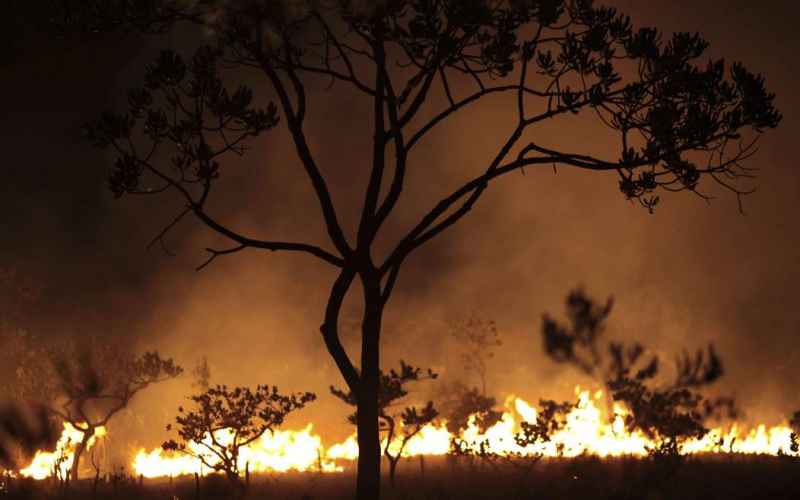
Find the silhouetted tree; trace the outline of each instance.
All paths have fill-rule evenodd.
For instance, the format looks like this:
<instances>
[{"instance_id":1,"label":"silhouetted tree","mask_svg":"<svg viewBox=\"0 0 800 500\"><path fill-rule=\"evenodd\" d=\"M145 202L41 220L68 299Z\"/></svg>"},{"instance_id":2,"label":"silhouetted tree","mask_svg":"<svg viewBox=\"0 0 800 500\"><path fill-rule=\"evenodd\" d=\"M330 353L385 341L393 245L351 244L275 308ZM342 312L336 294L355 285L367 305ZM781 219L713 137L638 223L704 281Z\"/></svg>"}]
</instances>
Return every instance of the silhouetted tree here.
<instances>
[{"instance_id":1,"label":"silhouetted tree","mask_svg":"<svg viewBox=\"0 0 800 500\"><path fill-rule=\"evenodd\" d=\"M471 388L458 380L442 387L442 393L447 394L448 399L443 400L442 407L447 418L448 429L455 434L467 427L470 416L474 415L476 424L484 430L493 425L500 419L502 412L495 410L497 400L487 394L487 378L490 360L494 357L494 349L502 345L495 322L491 320L486 320L474 314L467 319L451 324L450 333L461 350L461 357L463 372L468 377L475 376L480 386Z\"/></svg>"},{"instance_id":2,"label":"silhouetted tree","mask_svg":"<svg viewBox=\"0 0 800 500\"><path fill-rule=\"evenodd\" d=\"M56 14L62 28L101 31L128 29L161 34L181 23L200 27L206 44L187 59L171 50L164 51L146 73L144 87L130 92L128 113L106 115L87 129L90 140L117 155L109 182L115 195L171 193L182 199L183 207L156 239L190 215L232 242L230 247L209 249L209 260L249 249L306 253L337 269L321 328L322 337L350 389L358 398L359 461L357 495L360 500L379 498L380 468L378 397L380 381L380 337L382 318L403 266L412 253L466 216L494 181L527 168L561 166L584 170L617 172L622 195L653 211L662 191L689 191L698 195L703 178L741 195L747 191L738 181L753 174L742 162L754 153L756 144L743 133L759 134L777 125L781 119L761 78L738 63L728 67L721 60L697 63L709 44L698 34L677 33L666 37L653 28L635 29L627 16L587 0L322 0L61 0L65 8ZM243 233L211 212L217 179L226 172L225 156L244 154L246 140L276 127L285 122L303 171L316 195L332 249L299 241L282 241ZM410 172L425 176L431 161L417 150L444 123L485 98L509 96L508 133L480 172L434 203L397 243L381 241L382 229L404 194ZM367 171L360 176L366 185L357 229L343 227L322 166L327 160L316 155L306 127L314 112L309 106L308 83L320 78L343 85L371 105L373 112L363 134L373 139ZM597 119L619 146L619 154L607 157L546 145L530 133L536 126L584 113ZM342 302L357 279L364 290L360 369L340 343L338 324ZM276 101L260 109L236 68L261 72ZM362 164L355 154L346 163Z\"/></svg>"},{"instance_id":3,"label":"silhouetted tree","mask_svg":"<svg viewBox=\"0 0 800 500\"><path fill-rule=\"evenodd\" d=\"M255 390L245 387L228 388L224 385L217 385L189 398L196 408L190 409L179 407L176 419L179 441L169 440L162 444L163 449L180 452L195 457L209 468L224 473L234 487L240 487L240 450L257 440L267 431L272 431L281 425L288 414L303 407L317 398L310 392L285 395L279 393L277 387L257 386ZM171 423L166 430L172 431Z\"/></svg>"},{"instance_id":4,"label":"silhouetted tree","mask_svg":"<svg viewBox=\"0 0 800 500\"><path fill-rule=\"evenodd\" d=\"M451 397L442 405L444 408L443 412L447 417L447 428L452 433L458 433L468 426L470 417L474 417L474 422L480 429L484 431L499 421L502 416L502 412L496 409L498 403L494 397L483 395L477 387L469 388L462 383L456 382L442 387L440 393Z\"/></svg>"},{"instance_id":5,"label":"silhouetted tree","mask_svg":"<svg viewBox=\"0 0 800 500\"><path fill-rule=\"evenodd\" d=\"M487 320L473 314L466 320L454 323L451 327L451 335L462 350L461 357L465 373L477 376L480 386L480 393L482 397L487 397L487 377L490 360L494 357L494 349L502 345L502 341L499 336L496 324L493 320Z\"/></svg>"},{"instance_id":6,"label":"silhouetted tree","mask_svg":"<svg viewBox=\"0 0 800 500\"><path fill-rule=\"evenodd\" d=\"M438 375L430 369L424 371L420 368L409 365L401 360L399 372L393 369L386 373L382 371L380 375L379 408L380 430L385 433L385 443L383 447L383 453L389 463L389 474L391 485L395 486L396 468L409 441L415 436L428 424L434 421L438 416L438 412L435 408L433 402L429 400L423 407L407 406L401 410L393 408L409 395L407 384L428 379L436 379ZM358 404L355 394L349 390L342 390L331 385L330 389L332 394L346 403L357 408ZM352 424L357 425L357 413L353 413L347 418ZM393 446L397 440L398 446Z\"/></svg>"},{"instance_id":7,"label":"silhouetted tree","mask_svg":"<svg viewBox=\"0 0 800 500\"><path fill-rule=\"evenodd\" d=\"M789 422L789 425L792 430L791 436L790 451L796 454L800 452L800 410L797 410L792 416Z\"/></svg>"},{"instance_id":8,"label":"silhouetted tree","mask_svg":"<svg viewBox=\"0 0 800 500\"><path fill-rule=\"evenodd\" d=\"M32 356L18 367L17 373L20 386L26 389L21 398L46 406L51 414L82 432L82 439L76 448L70 474L73 480L77 479L82 455L98 427L106 426L113 417L126 407L138 393L153 384L177 377L184 370L171 359L164 359L156 352L147 352L137 356L124 347L94 339L87 343L79 345L73 342L55 342L40 346L39 358Z\"/></svg>"},{"instance_id":9,"label":"silhouetted tree","mask_svg":"<svg viewBox=\"0 0 800 500\"><path fill-rule=\"evenodd\" d=\"M703 425L707 419L724 411L732 418L738 413L732 398L706 398L699 391L717 381L724 373L722 363L712 345L692 356L685 352L675 359L676 376L671 382L657 384L655 380L660 371L660 359L654 355L647 355L644 347L637 343L628 345L603 339L605 322L611 312L613 303L610 298L605 304L597 304L580 289L568 294L566 302L569 325L562 325L545 314L543 319L542 332L545 350L552 359L577 366L584 372L597 378L605 384L613 400L624 403L630 412L623 417L629 430L640 430L657 444L650 451L652 456L675 462L679 462L681 445L687 439L703 437L709 430Z\"/></svg>"}]
</instances>

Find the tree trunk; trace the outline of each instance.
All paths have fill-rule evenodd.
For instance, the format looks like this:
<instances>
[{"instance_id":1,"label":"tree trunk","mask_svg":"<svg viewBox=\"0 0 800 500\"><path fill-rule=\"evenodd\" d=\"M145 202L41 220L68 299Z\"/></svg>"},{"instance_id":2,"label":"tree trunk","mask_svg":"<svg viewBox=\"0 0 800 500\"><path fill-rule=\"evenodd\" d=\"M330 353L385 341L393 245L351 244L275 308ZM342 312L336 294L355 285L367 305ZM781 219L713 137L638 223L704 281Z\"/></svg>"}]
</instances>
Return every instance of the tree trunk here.
<instances>
[{"instance_id":1,"label":"tree trunk","mask_svg":"<svg viewBox=\"0 0 800 500\"><path fill-rule=\"evenodd\" d=\"M361 374L357 405L357 429L359 449L356 500L376 500L380 499L381 463L378 399L380 360L380 334L383 305L380 293L380 282L363 277L364 293L364 316L362 324Z\"/></svg>"},{"instance_id":2,"label":"tree trunk","mask_svg":"<svg viewBox=\"0 0 800 500\"><path fill-rule=\"evenodd\" d=\"M393 457L388 457L389 467L389 477L392 488L396 487L396 480L395 482L397 464L399 463L400 458L401 458L399 453L396 457L392 458Z\"/></svg>"},{"instance_id":3,"label":"tree trunk","mask_svg":"<svg viewBox=\"0 0 800 500\"><path fill-rule=\"evenodd\" d=\"M95 432L94 427L88 427L88 429L83 433L82 438L75 451L72 466L70 472L70 476L73 481L77 480L81 456L88 446L89 440L94 436Z\"/></svg>"},{"instance_id":4,"label":"tree trunk","mask_svg":"<svg viewBox=\"0 0 800 500\"><path fill-rule=\"evenodd\" d=\"M97 493L98 487L100 480L100 469L98 466L95 470L95 475L93 483L92 494L92 498L97 498Z\"/></svg>"},{"instance_id":5,"label":"tree trunk","mask_svg":"<svg viewBox=\"0 0 800 500\"><path fill-rule=\"evenodd\" d=\"M239 489L241 485L241 481L239 476L238 473L233 472L229 470L227 471L226 472L226 476L229 482L234 489Z\"/></svg>"}]
</instances>

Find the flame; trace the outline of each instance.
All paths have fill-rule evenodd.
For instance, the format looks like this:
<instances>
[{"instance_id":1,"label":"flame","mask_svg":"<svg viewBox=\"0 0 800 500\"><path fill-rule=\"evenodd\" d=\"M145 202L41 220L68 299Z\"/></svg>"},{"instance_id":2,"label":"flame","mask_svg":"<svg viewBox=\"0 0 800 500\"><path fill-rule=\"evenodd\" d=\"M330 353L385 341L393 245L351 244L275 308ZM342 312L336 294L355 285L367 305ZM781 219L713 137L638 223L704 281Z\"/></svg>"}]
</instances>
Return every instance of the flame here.
<instances>
[{"instance_id":1,"label":"flame","mask_svg":"<svg viewBox=\"0 0 800 500\"><path fill-rule=\"evenodd\" d=\"M525 456L570 457L586 454L602 457L617 456L643 456L657 444L638 431L630 432L623 422L628 409L619 404L614 404L609 415L602 402L603 391L592 392L576 388L577 406L566 416L564 428L552 435L550 441L522 447L513 439L522 422L535 422L538 413L535 407L523 399L512 395L505 400L506 409L499 421L488 429L482 430L475 415L469 418L467 427L457 437L448 431L445 421L427 425L407 443L402 452L403 457L423 455L444 455L448 453L454 436L473 449L483 445L485 450L502 455L516 454ZM314 433L310 424L299 430L278 430L266 434L240 451L239 471L249 468L252 473L299 471L341 472L345 465L358 457L357 436L353 434L341 442L324 447L321 437ZM748 430L734 424L728 427L713 428L704 438L686 441L681 451L686 454L723 453L778 455L800 455L790 450L792 429L785 425L769 427L762 424ZM133 471L148 478L197 474L204 475L213 471L194 456L157 449L150 451L140 449L133 460ZM40 480L52 474L59 456L66 456L59 466L61 474L66 474L71 466L75 448L83 433L66 423L55 452L38 452L30 465L19 473ZM215 463L202 443L189 443L192 454L203 454L211 464ZM214 435L220 443L230 442L233 434L224 428ZM402 441L398 438L388 446L394 455L400 448ZM105 435L105 429L98 429L97 437Z\"/></svg>"},{"instance_id":2,"label":"flame","mask_svg":"<svg viewBox=\"0 0 800 500\"><path fill-rule=\"evenodd\" d=\"M595 402L603 397L603 391L598 391L591 395L589 391L577 391L578 401L576 407L567 415L564 428L554 434L548 442L523 447L518 445L514 438L521 422L535 422L538 413L536 408L522 398L511 396L506 400L507 410L498 422L482 432L474 415L469 419L467 428L458 437L467 446L476 449L483 444L487 451L503 455L540 455L548 457L573 457L586 454L602 457L617 456L645 456L655 443L639 431L631 432L626 429L624 420L627 410L621 405L615 402L610 421ZM761 425L745 433L736 424L727 429L715 428L701 439L690 440L685 443L682 452L688 454L714 453L762 454L769 455L799 455L790 451L792 430L786 426L776 426L771 428ZM445 423L428 425L406 445L402 456L433 455L443 455L449 452L451 440L454 436L446 429ZM326 456L332 460L355 460L358 455L357 437L354 433L344 441L328 448ZM396 452L400 445L399 439L390 445L390 451Z\"/></svg>"},{"instance_id":3,"label":"flame","mask_svg":"<svg viewBox=\"0 0 800 500\"><path fill-rule=\"evenodd\" d=\"M305 428L299 431L276 431L262 435L259 439L240 450L238 461L239 470L244 471L247 467L252 472L277 472L318 470L322 472L342 471L341 467L325 457L320 436L312 434L312 425L308 424ZM201 443L189 443L189 450L193 456L185 453L164 451L160 448L148 452L144 449L140 449L133 461L133 467L136 473L148 478L189 474L204 474L209 471L209 467L203 465L197 456L203 456L206 462L212 466L219 463L219 458L210 453L204 444L210 444L211 439L210 435ZM229 429L222 429L214 434L216 441L223 445L230 443L234 435Z\"/></svg>"},{"instance_id":4,"label":"flame","mask_svg":"<svg viewBox=\"0 0 800 500\"><path fill-rule=\"evenodd\" d=\"M66 477L73 465L75 452L85 433L66 422L63 425L63 429L54 451L37 451L30 465L18 472L23 476L40 480L51 476L55 473L61 477ZM106 436L106 429L102 427L95 428L95 433L87 442L86 452L94 445L97 439Z\"/></svg>"}]
</instances>

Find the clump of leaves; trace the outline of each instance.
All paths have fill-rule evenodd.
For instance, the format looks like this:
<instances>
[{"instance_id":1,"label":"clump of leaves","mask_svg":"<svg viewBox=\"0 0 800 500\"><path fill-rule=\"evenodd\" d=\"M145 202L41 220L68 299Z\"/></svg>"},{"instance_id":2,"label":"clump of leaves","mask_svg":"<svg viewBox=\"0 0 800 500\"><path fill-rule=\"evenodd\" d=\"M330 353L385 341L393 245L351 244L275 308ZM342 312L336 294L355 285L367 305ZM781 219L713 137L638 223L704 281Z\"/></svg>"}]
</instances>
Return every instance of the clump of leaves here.
<instances>
[{"instance_id":1,"label":"clump of leaves","mask_svg":"<svg viewBox=\"0 0 800 500\"><path fill-rule=\"evenodd\" d=\"M482 394L478 388L467 389L463 384L454 384L448 387L449 392L457 396L447 406L447 427L450 432L456 434L468 427L471 417L480 430L485 431L499 421L502 416L502 412L497 410L497 403L496 398Z\"/></svg>"},{"instance_id":2,"label":"clump of leaves","mask_svg":"<svg viewBox=\"0 0 800 500\"><path fill-rule=\"evenodd\" d=\"M438 378L438 374L432 370L411 366L401 359L399 371L390 368L389 372L381 371L378 397L379 417L379 429L384 435L383 453L389 463L389 475L391 483L395 485L396 468L409 441L427 425L435 420L440 415L431 400L422 405L409 405L397 410L397 405L409 395L409 384ZM331 394L353 407L357 407L357 396L351 391L347 391L330 386ZM356 425L358 416L354 413L347 417L351 423Z\"/></svg>"},{"instance_id":3,"label":"clump of leaves","mask_svg":"<svg viewBox=\"0 0 800 500\"><path fill-rule=\"evenodd\" d=\"M793 415L789 422L789 426L791 427L792 431L790 438L791 440L790 447L790 451L794 454L800 453L800 409L793 414Z\"/></svg>"},{"instance_id":4,"label":"clump of leaves","mask_svg":"<svg viewBox=\"0 0 800 500\"><path fill-rule=\"evenodd\" d=\"M241 449L257 440L265 433L279 427L288 415L316 399L315 394L309 392L282 395L275 386L258 385L254 390L247 387L228 388L224 385L217 385L189 398L194 403L195 409L178 408L179 415L175 418L179 440L168 440L161 446L164 450L180 452L194 457L213 470L223 472L234 486L240 486L239 476L242 465L239 459ZM173 428L171 423L166 429L170 432Z\"/></svg>"}]
</instances>

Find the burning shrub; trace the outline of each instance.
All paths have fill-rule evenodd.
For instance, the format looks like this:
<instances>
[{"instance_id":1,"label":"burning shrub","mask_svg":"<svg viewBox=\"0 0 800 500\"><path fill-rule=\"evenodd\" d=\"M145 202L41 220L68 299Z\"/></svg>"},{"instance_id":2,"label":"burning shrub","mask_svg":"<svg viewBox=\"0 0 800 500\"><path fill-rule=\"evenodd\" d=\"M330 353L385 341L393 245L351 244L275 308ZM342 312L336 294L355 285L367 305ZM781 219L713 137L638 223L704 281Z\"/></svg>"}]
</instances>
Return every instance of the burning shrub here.
<instances>
[{"instance_id":1,"label":"burning shrub","mask_svg":"<svg viewBox=\"0 0 800 500\"><path fill-rule=\"evenodd\" d=\"M381 371L378 399L379 415L379 429L386 435L382 450L389 463L389 475L391 484L395 485L396 468L409 441L421 431L423 427L436 419L439 414L432 401L428 401L423 407L409 406L405 407L401 412L393 412L389 409L409 394L407 384L428 379L436 379L438 374L429 369L425 372L420 368L409 365L400 360L400 372L392 369L387 373ZM330 389L333 395L352 406L357 407L357 396L351 391L344 391L331 385ZM352 413L347 419L356 426L356 414Z\"/></svg>"},{"instance_id":2,"label":"burning shrub","mask_svg":"<svg viewBox=\"0 0 800 500\"><path fill-rule=\"evenodd\" d=\"M468 441L459 437L453 437L451 444L451 453L455 456L476 458L487 464L494 466L504 465L506 470L522 474L516 480L524 490L524 481L527 475L532 469L544 456L541 452L535 450L536 445L549 442L554 434L565 428L567 421L567 416L577 405L568 402L558 403L552 400L539 400L540 410L536 412L535 421L531 422L524 420L520 423L520 431L514 434L513 438L516 445L522 448L528 448L523 451L515 451L509 450L495 451L487 438L477 441ZM557 445L558 455L563 453L562 445Z\"/></svg>"},{"instance_id":3,"label":"burning shrub","mask_svg":"<svg viewBox=\"0 0 800 500\"><path fill-rule=\"evenodd\" d=\"M605 347L601 346L606 321L614 305L610 298L604 305L597 304L580 290L569 293L566 301L569 326L562 325L545 315L543 319L542 332L545 350L550 357L558 362L572 364L605 384L612 399L625 404L629 412L625 416L625 424L630 431L638 430L657 443L649 452L654 459L679 463L682 443L691 438L700 438L709 432L703 422L725 410L730 418L738 414L734 401L730 398L707 399L698 391L716 382L724 373L721 361L712 345L692 356L685 352L676 359L676 377L672 382L656 385L655 380L660 370L660 359L654 355L648 356L644 347L637 343L626 345L610 341Z\"/></svg>"},{"instance_id":4,"label":"burning shrub","mask_svg":"<svg viewBox=\"0 0 800 500\"><path fill-rule=\"evenodd\" d=\"M442 410L447 419L447 428L452 433L458 433L466 428L470 417L474 415L474 423L484 431L499 421L503 413L496 410L498 400L488 395L487 384L489 364L494 355L494 349L502 345L496 324L493 320L486 320L474 314L465 320L453 323L450 328L450 333L461 350L462 371L466 379L479 383L479 387L469 388L465 383L457 381L442 387Z\"/></svg>"},{"instance_id":5,"label":"burning shrub","mask_svg":"<svg viewBox=\"0 0 800 500\"><path fill-rule=\"evenodd\" d=\"M455 384L449 387L449 393L457 395L455 400L451 401L447 406L447 428L451 433L456 434L467 428L470 418L474 418L474 423L484 432L499 421L502 416L502 412L497 410L497 400L493 397L484 395L476 388L468 389L461 384Z\"/></svg>"},{"instance_id":6,"label":"burning shrub","mask_svg":"<svg viewBox=\"0 0 800 500\"><path fill-rule=\"evenodd\" d=\"M161 446L164 450L180 452L196 458L207 467L223 473L234 486L240 486L241 459L240 454L242 448L256 441L267 431L272 431L281 425L288 414L303 407L316 399L316 395L309 392L284 395L279 393L276 386L258 385L254 391L247 387L228 388L224 385L217 385L189 398L197 407L190 411L179 406L176 420L180 441L168 440ZM166 430L172 431L171 423Z\"/></svg>"},{"instance_id":7,"label":"burning shrub","mask_svg":"<svg viewBox=\"0 0 800 500\"><path fill-rule=\"evenodd\" d=\"M130 402L138 393L151 385L179 376L183 370L171 359L164 359L156 352L147 352L138 356L123 346L105 341L95 337L81 343L70 341L37 346L31 353L18 361L16 373L18 398L46 407L48 412L80 432L81 436L75 451L70 473L72 479L77 479L82 454L99 429L107 425L112 418L128 406Z\"/></svg>"}]
</instances>

